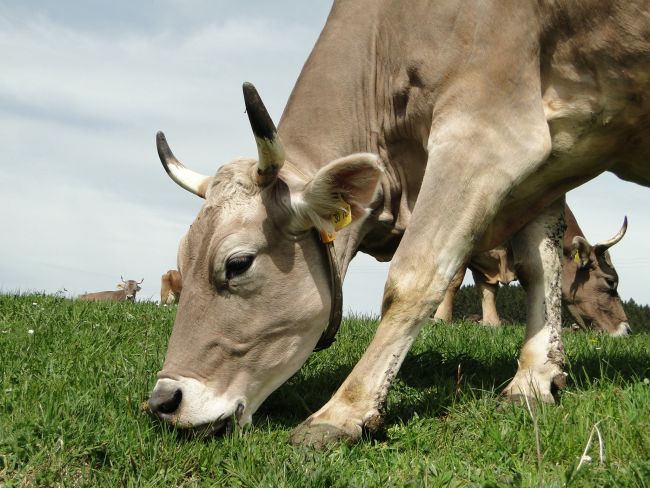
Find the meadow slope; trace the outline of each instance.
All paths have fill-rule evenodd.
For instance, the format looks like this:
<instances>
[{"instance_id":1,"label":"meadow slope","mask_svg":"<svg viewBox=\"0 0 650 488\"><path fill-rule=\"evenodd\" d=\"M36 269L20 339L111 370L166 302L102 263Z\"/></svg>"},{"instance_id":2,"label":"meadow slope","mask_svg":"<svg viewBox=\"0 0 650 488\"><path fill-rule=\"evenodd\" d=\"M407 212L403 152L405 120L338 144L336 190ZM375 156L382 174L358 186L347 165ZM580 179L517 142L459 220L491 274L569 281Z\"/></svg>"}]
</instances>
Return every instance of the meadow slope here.
<instances>
[{"instance_id":1,"label":"meadow slope","mask_svg":"<svg viewBox=\"0 0 650 488\"><path fill-rule=\"evenodd\" d=\"M388 399L386 431L382 438L368 439L352 446L339 445L324 453L288 445L290 430L328 399L364 351L375 329L377 320L347 316L335 346L312 356L305 367L266 401L256 416L254 426L225 436L199 439L181 435L152 421L141 409L162 364L176 309L148 303L96 304L40 295L1 296L0 304L0 486L174 486L317 487L358 486L650 486L650 334L637 334L623 341L592 333L565 333L569 381L556 406L544 406L532 412L503 403L497 394L514 372L524 327L513 325L493 330L464 322L442 325L427 324L405 361ZM602 461L597 438L588 451L591 461L576 469L590 434L596 423L602 435Z\"/></svg>"}]
</instances>

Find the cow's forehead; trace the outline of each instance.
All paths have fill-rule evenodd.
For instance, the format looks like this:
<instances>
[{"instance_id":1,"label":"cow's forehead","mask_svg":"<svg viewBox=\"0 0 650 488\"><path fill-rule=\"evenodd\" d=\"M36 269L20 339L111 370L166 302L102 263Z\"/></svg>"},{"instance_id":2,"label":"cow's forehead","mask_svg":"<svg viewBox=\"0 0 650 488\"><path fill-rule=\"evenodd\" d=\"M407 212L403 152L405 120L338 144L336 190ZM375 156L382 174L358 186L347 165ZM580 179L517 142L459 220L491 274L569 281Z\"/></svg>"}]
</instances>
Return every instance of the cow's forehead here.
<instances>
[{"instance_id":1,"label":"cow's forehead","mask_svg":"<svg viewBox=\"0 0 650 488\"><path fill-rule=\"evenodd\" d=\"M256 232L262 232L263 221L269 216L268 202L263 201L263 190L253 179L255 160L239 159L226 164L219 169L214 177L206 196L206 200L189 229L179 248L179 256L187 254L204 253L228 235Z\"/></svg>"},{"instance_id":2,"label":"cow's forehead","mask_svg":"<svg viewBox=\"0 0 650 488\"><path fill-rule=\"evenodd\" d=\"M212 181L206 196L206 206L211 206L224 207L240 203L249 199L260 193L260 187L253 181L253 173L256 162L254 159L240 158L225 164L219 168Z\"/></svg>"},{"instance_id":3,"label":"cow's forehead","mask_svg":"<svg viewBox=\"0 0 650 488\"><path fill-rule=\"evenodd\" d=\"M213 179L207 192L206 199L193 224L190 233L221 230L234 226L241 228L249 224L258 225L269 217L277 227L287 223L292 214L290 183L286 180L287 174L282 178L277 178L273 184L266 186L260 186L255 179L255 173L257 161L253 159L237 159L220 167ZM304 186L304 181L294 178L288 178L294 186Z\"/></svg>"}]
</instances>

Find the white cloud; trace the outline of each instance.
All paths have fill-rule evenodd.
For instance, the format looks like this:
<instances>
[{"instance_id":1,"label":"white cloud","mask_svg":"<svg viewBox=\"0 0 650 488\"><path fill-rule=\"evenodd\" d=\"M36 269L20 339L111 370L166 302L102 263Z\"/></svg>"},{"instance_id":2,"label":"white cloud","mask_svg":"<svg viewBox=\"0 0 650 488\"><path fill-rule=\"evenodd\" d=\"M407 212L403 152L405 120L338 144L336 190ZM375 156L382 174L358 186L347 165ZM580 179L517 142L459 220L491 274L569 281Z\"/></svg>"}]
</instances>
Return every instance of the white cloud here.
<instances>
[{"instance_id":1,"label":"white cloud","mask_svg":"<svg viewBox=\"0 0 650 488\"><path fill-rule=\"evenodd\" d=\"M112 288L120 274L145 279L142 296L156 296L160 273L174 266L177 240L194 218L200 201L175 186L164 173L157 158L153 139L157 130L164 129L175 152L188 165L204 173L213 173L218 165L236 156L256 154L241 95L241 84L245 79L256 83L273 117L278 120L292 87L324 21L329 2L291 2L285 10L273 4L274 16L253 15L269 4L171 0L150 11L136 3L103 4L102 9L79 8L72 2L60 2L51 12L43 2L12 10L9 4L0 5L0 148L0 202L4 237L0 242L0 286L4 291L19 288L55 291L63 286L74 292ZM606 239L616 231L626 212L631 219L627 237L611 251L621 277L621 295L650 304L646 242L650 239L649 192L611 178L568 197L589 240ZM345 308L378 313L387 265L374 264L370 258L358 257L352 264L345 284ZM109 11L110 18L86 17Z\"/></svg>"},{"instance_id":2,"label":"white cloud","mask_svg":"<svg viewBox=\"0 0 650 488\"><path fill-rule=\"evenodd\" d=\"M304 59L304 43L314 35L303 27L282 28L262 20L228 20L223 24L208 24L193 32L160 32L150 36L131 34L121 37L102 37L86 32L76 32L40 16L33 19L14 22L0 22L0 43L3 59L3 75L0 79L0 95L20 111L34 114L38 117L49 116L73 123L78 120L84 125L90 122L120 125L147 118L165 121L174 116L190 117L195 124L206 123L212 112L205 108L233 113L241 110L241 81L232 81L242 71L263 73L269 65L281 70L283 66L297 75L300 59Z\"/></svg>"},{"instance_id":3,"label":"white cloud","mask_svg":"<svg viewBox=\"0 0 650 488\"><path fill-rule=\"evenodd\" d=\"M15 238L3 240L0 272L4 291L20 288L24 290L46 290L52 292L64 287L73 294L112 288L123 274L125 279L146 277L142 297L157 296L160 274L176 265L176 244L190 223L181 215L172 216L121 200L117 194L59 184L48 188L44 185L30 198L26 198L23 189L9 187L0 194L0 207L17 209L3 217L3 230Z\"/></svg>"},{"instance_id":4,"label":"white cloud","mask_svg":"<svg viewBox=\"0 0 650 488\"><path fill-rule=\"evenodd\" d=\"M13 238L0 240L0 288L6 291L18 289L55 291L63 287L75 294L88 290L111 289L121 274L134 278L146 277L141 297L157 296L160 274L175 265L177 241L194 218L201 201L178 188L165 174L157 158L154 140L156 130L164 128L177 154L196 170L209 174L225 161L242 154L255 155L255 146L244 111L240 85L246 75L276 71L257 84L277 120L294 80L305 58L318 32L297 24L279 26L265 20L229 18L222 22L196 22L193 28L155 30L147 33L80 29L52 20L47 14L17 15L0 7L0 56L3 60L3 75L0 79L0 145L3 149L0 165L0 206L12 211L2 217L3 233Z\"/></svg>"}]
</instances>

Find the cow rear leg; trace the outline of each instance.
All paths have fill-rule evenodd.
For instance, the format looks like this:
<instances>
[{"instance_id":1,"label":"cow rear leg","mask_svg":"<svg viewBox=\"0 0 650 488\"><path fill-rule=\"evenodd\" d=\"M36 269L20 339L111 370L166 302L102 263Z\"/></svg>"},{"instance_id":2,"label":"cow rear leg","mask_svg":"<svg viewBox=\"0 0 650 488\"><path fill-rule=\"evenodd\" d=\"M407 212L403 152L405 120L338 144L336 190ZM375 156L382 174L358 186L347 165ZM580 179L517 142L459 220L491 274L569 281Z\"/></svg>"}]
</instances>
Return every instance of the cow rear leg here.
<instances>
[{"instance_id":1,"label":"cow rear leg","mask_svg":"<svg viewBox=\"0 0 650 488\"><path fill-rule=\"evenodd\" d=\"M441 321L450 322L452 318L453 305L455 297L461 285L465 275L466 269L463 265L452 279L452 280L448 287L442 302L438 307L433 317L434 321Z\"/></svg>"},{"instance_id":2,"label":"cow rear leg","mask_svg":"<svg viewBox=\"0 0 650 488\"><path fill-rule=\"evenodd\" d=\"M482 315L482 324L490 326L500 326L501 322L496 307L496 296L498 288L498 283L492 284L486 282L482 273L474 271L472 271L473 277L481 299Z\"/></svg>"},{"instance_id":3,"label":"cow rear leg","mask_svg":"<svg viewBox=\"0 0 650 488\"><path fill-rule=\"evenodd\" d=\"M517 274L527 293L527 321L526 334L519 360L519 367L514 377L503 393L513 401L518 403L537 400L549 403L554 401L551 391L552 382L563 379L564 351L561 339L561 258L564 229L564 198L561 198L514 236L512 243Z\"/></svg>"}]
</instances>

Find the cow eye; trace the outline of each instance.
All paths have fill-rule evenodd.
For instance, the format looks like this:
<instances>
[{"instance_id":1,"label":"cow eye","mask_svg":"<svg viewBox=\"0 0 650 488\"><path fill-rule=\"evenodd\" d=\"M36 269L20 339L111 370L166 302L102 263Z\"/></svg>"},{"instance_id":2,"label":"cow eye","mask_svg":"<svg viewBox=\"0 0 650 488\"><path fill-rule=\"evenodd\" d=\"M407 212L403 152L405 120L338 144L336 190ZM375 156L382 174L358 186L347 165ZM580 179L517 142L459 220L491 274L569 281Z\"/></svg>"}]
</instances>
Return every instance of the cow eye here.
<instances>
[{"instance_id":1,"label":"cow eye","mask_svg":"<svg viewBox=\"0 0 650 488\"><path fill-rule=\"evenodd\" d=\"M610 278L605 278L605 280L609 288L613 290L616 290L617 286L617 280Z\"/></svg>"},{"instance_id":2,"label":"cow eye","mask_svg":"<svg viewBox=\"0 0 650 488\"><path fill-rule=\"evenodd\" d=\"M250 255L242 255L229 258L226 264L226 278L231 279L242 274L249 269L253 262L254 256Z\"/></svg>"}]
</instances>

